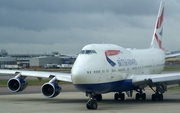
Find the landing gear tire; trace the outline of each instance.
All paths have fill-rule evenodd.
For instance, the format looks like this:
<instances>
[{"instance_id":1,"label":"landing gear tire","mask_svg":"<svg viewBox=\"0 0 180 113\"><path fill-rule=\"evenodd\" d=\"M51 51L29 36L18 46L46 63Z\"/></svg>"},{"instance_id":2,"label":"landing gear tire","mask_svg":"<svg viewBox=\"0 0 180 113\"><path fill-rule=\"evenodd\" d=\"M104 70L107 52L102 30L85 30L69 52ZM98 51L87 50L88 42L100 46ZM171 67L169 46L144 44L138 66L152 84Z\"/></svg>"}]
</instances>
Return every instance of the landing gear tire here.
<instances>
[{"instance_id":1,"label":"landing gear tire","mask_svg":"<svg viewBox=\"0 0 180 113\"><path fill-rule=\"evenodd\" d=\"M123 93L115 93L114 96L114 100L118 100L120 98L123 102L125 99L125 94Z\"/></svg>"},{"instance_id":2,"label":"landing gear tire","mask_svg":"<svg viewBox=\"0 0 180 113\"><path fill-rule=\"evenodd\" d=\"M96 94L96 96L95 97L97 101L102 101L102 95L100 94Z\"/></svg>"},{"instance_id":3,"label":"landing gear tire","mask_svg":"<svg viewBox=\"0 0 180 113\"><path fill-rule=\"evenodd\" d=\"M139 100L140 98L140 94L138 93L136 93L136 100Z\"/></svg>"},{"instance_id":4,"label":"landing gear tire","mask_svg":"<svg viewBox=\"0 0 180 113\"><path fill-rule=\"evenodd\" d=\"M119 95L120 94L116 93L114 95L114 100L116 100L117 101L119 97Z\"/></svg>"},{"instance_id":5,"label":"landing gear tire","mask_svg":"<svg viewBox=\"0 0 180 113\"><path fill-rule=\"evenodd\" d=\"M91 104L91 108L95 110L96 108L97 110L98 104L95 102L97 101L92 101Z\"/></svg>"},{"instance_id":6,"label":"landing gear tire","mask_svg":"<svg viewBox=\"0 0 180 113\"><path fill-rule=\"evenodd\" d=\"M159 94L158 96L158 100L161 101L163 100L163 94Z\"/></svg>"},{"instance_id":7,"label":"landing gear tire","mask_svg":"<svg viewBox=\"0 0 180 113\"><path fill-rule=\"evenodd\" d=\"M137 93L136 94L136 100L141 100L139 99L146 100L146 93L141 93L143 94Z\"/></svg>"},{"instance_id":8,"label":"landing gear tire","mask_svg":"<svg viewBox=\"0 0 180 113\"><path fill-rule=\"evenodd\" d=\"M91 109L91 107L90 102L87 102L86 107L87 109Z\"/></svg>"},{"instance_id":9,"label":"landing gear tire","mask_svg":"<svg viewBox=\"0 0 180 113\"><path fill-rule=\"evenodd\" d=\"M163 99L163 94L152 94L152 101L156 101L157 100L162 101Z\"/></svg>"},{"instance_id":10,"label":"landing gear tire","mask_svg":"<svg viewBox=\"0 0 180 113\"><path fill-rule=\"evenodd\" d=\"M157 98L156 94L152 94L152 101L156 101L157 99Z\"/></svg>"},{"instance_id":11,"label":"landing gear tire","mask_svg":"<svg viewBox=\"0 0 180 113\"><path fill-rule=\"evenodd\" d=\"M143 93L142 96L142 100L146 100L146 93Z\"/></svg>"},{"instance_id":12,"label":"landing gear tire","mask_svg":"<svg viewBox=\"0 0 180 113\"><path fill-rule=\"evenodd\" d=\"M122 93L120 95L121 100L124 101L125 99L125 95L126 94Z\"/></svg>"},{"instance_id":13,"label":"landing gear tire","mask_svg":"<svg viewBox=\"0 0 180 113\"><path fill-rule=\"evenodd\" d=\"M97 109L98 105L96 101L95 100L92 100L88 101L86 105L87 109L93 109L93 110Z\"/></svg>"}]
</instances>

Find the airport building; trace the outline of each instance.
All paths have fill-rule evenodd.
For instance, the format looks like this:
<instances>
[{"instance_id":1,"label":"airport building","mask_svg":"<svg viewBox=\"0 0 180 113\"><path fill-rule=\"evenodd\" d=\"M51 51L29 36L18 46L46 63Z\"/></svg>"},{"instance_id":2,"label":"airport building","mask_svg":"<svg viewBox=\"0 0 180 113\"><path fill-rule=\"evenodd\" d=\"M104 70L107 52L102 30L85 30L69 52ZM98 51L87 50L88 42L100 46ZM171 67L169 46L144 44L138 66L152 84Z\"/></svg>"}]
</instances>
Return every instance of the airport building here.
<instances>
[{"instance_id":1,"label":"airport building","mask_svg":"<svg viewBox=\"0 0 180 113\"><path fill-rule=\"evenodd\" d=\"M51 65L49 64L55 64L59 65L64 64L73 64L77 56L72 56L62 55L58 52L53 52L50 54L45 54L47 53L43 54L7 54L9 53L5 51L7 50L1 50L0 53L0 68L4 68L4 65L16 65L20 66L24 68L45 68L43 67L47 64Z\"/></svg>"},{"instance_id":2,"label":"airport building","mask_svg":"<svg viewBox=\"0 0 180 113\"><path fill-rule=\"evenodd\" d=\"M168 58L166 61L166 65L171 65L169 66L174 65L178 65L179 67L180 63L180 57L175 57L177 58Z\"/></svg>"},{"instance_id":3,"label":"airport building","mask_svg":"<svg viewBox=\"0 0 180 113\"><path fill-rule=\"evenodd\" d=\"M30 67L33 68L37 68L35 69L40 68L45 68L45 65L48 64L62 64L62 59L60 57L56 57L48 56L50 57L44 56L46 57L34 57L30 59Z\"/></svg>"},{"instance_id":4,"label":"airport building","mask_svg":"<svg viewBox=\"0 0 180 113\"><path fill-rule=\"evenodd\" d=\"M16 58L16 64L20 65L20 66L28 68L30 65L30 59L36 57L40 57L45 56L46 57L53 56L53 54L9 54L8 56L15 58Z\"/></svg>"},{"instance_id":5,"label":"airport building","mask_svg":"<svg viewBox=\"0 0 180 113\"><path fill-rule=\"evenodd\" d=\"M16 58L12 57L0 57L0 68L5 68L5 65L12 65L16 64L17 60L16 62Z\"/></svg>"}]
</instances>

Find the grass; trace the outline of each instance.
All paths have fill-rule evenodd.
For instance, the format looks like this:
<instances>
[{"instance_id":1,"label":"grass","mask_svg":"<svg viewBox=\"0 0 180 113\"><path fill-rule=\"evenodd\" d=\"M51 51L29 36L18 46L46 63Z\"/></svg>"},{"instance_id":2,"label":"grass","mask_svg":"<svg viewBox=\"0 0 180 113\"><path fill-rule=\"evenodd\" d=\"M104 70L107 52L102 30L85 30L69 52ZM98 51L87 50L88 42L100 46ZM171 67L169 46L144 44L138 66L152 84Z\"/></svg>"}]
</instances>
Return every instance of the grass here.
<instances>
[{"instance_id":1,"label":"grass","mask_svg":"<svg viewBox=\"0 0 180 113\"><path fill-rule=\"evenodd\" d=\"M172 86L167 89L169 90L180 91L180 86Z\"/></svg>"},{"instance_id":2,"label":"grass","mask_svg":"<svg viewBox=\"0 0 180 113\"><path fill-rule=\"evenodd\" d=\"M165 66L164 71L180 71L180 66Z\"/></svg>"},{"instance_id":3,"label":"grass","mask_svg":"<svg viewBox=\"0 0 180 113\"><path fill-rule=\"evenodd\" d=\"M7 80L0 80L0 87L7 86Z\"/></svg>"}]
</instances>

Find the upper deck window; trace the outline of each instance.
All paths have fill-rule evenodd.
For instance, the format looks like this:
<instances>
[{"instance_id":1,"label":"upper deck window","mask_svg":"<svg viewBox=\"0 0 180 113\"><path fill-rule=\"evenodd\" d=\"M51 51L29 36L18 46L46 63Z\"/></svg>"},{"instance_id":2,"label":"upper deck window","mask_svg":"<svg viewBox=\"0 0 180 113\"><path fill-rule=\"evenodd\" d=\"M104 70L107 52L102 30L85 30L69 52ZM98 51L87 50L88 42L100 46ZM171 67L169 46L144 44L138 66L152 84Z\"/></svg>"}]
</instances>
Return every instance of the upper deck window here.
<instances>
[{"instance_id":1,"label":"upper deck window","mask_svg":"<svg viewBox=\"0 0 180 113\"><path fill-rule=\"evenodd\" d=\"M83 50L79 53L82 54L97 54L95 50Z\"/></svg>"}]
</instances>

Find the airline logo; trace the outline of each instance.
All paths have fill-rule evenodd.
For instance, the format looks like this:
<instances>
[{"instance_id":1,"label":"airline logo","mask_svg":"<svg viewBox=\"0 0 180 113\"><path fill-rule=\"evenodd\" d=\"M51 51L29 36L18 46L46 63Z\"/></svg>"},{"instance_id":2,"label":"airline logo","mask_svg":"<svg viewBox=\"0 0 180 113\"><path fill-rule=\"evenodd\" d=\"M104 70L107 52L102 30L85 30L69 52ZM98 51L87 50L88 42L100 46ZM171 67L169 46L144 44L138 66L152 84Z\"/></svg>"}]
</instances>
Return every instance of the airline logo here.
<instances>
[{"instance_id":1,"label":"airline logo","mask_svg":"<svg viewBox=\"0 0 180 113\"><path fill-rule=\"evenodd\" d=\"M106 50L105 53L106 59L109 64L113 67L117 64L108 57L113 56L114 56L119 54L120 52L120 50Z\"/></svg>"},{"instance_id":2,"label":"airline logo","mask_svg":"<svg viewBox=\"0 0 180 113\"><path fill-rule=\"evenodd\" d=\"M164 9L165 8L163 8L162 12L159 18L158 19L157 26L156 24L156 29L159 29L161 26L163 21Z\"/></svg>"},{"instance_id":3,"label":"airline logo","mask_svg":"<svg viewBox=\"0 0 180 113\"><path fill-rule=\"evenodd\" d=\"M162 49L162 42L161 39L159 38L159 36L161 37L162 35L163 28L161 26L162 26L162 22L163 22L164 8L162 9L162 12L159 18L158 18L157 25L156 25L156 29L158 29L161 28L160 31L158 34L157 33L155 33L155 37L160 49L161 48ZM158 36L158 35L160 35Z\"/></svg>"}]
</instances>

